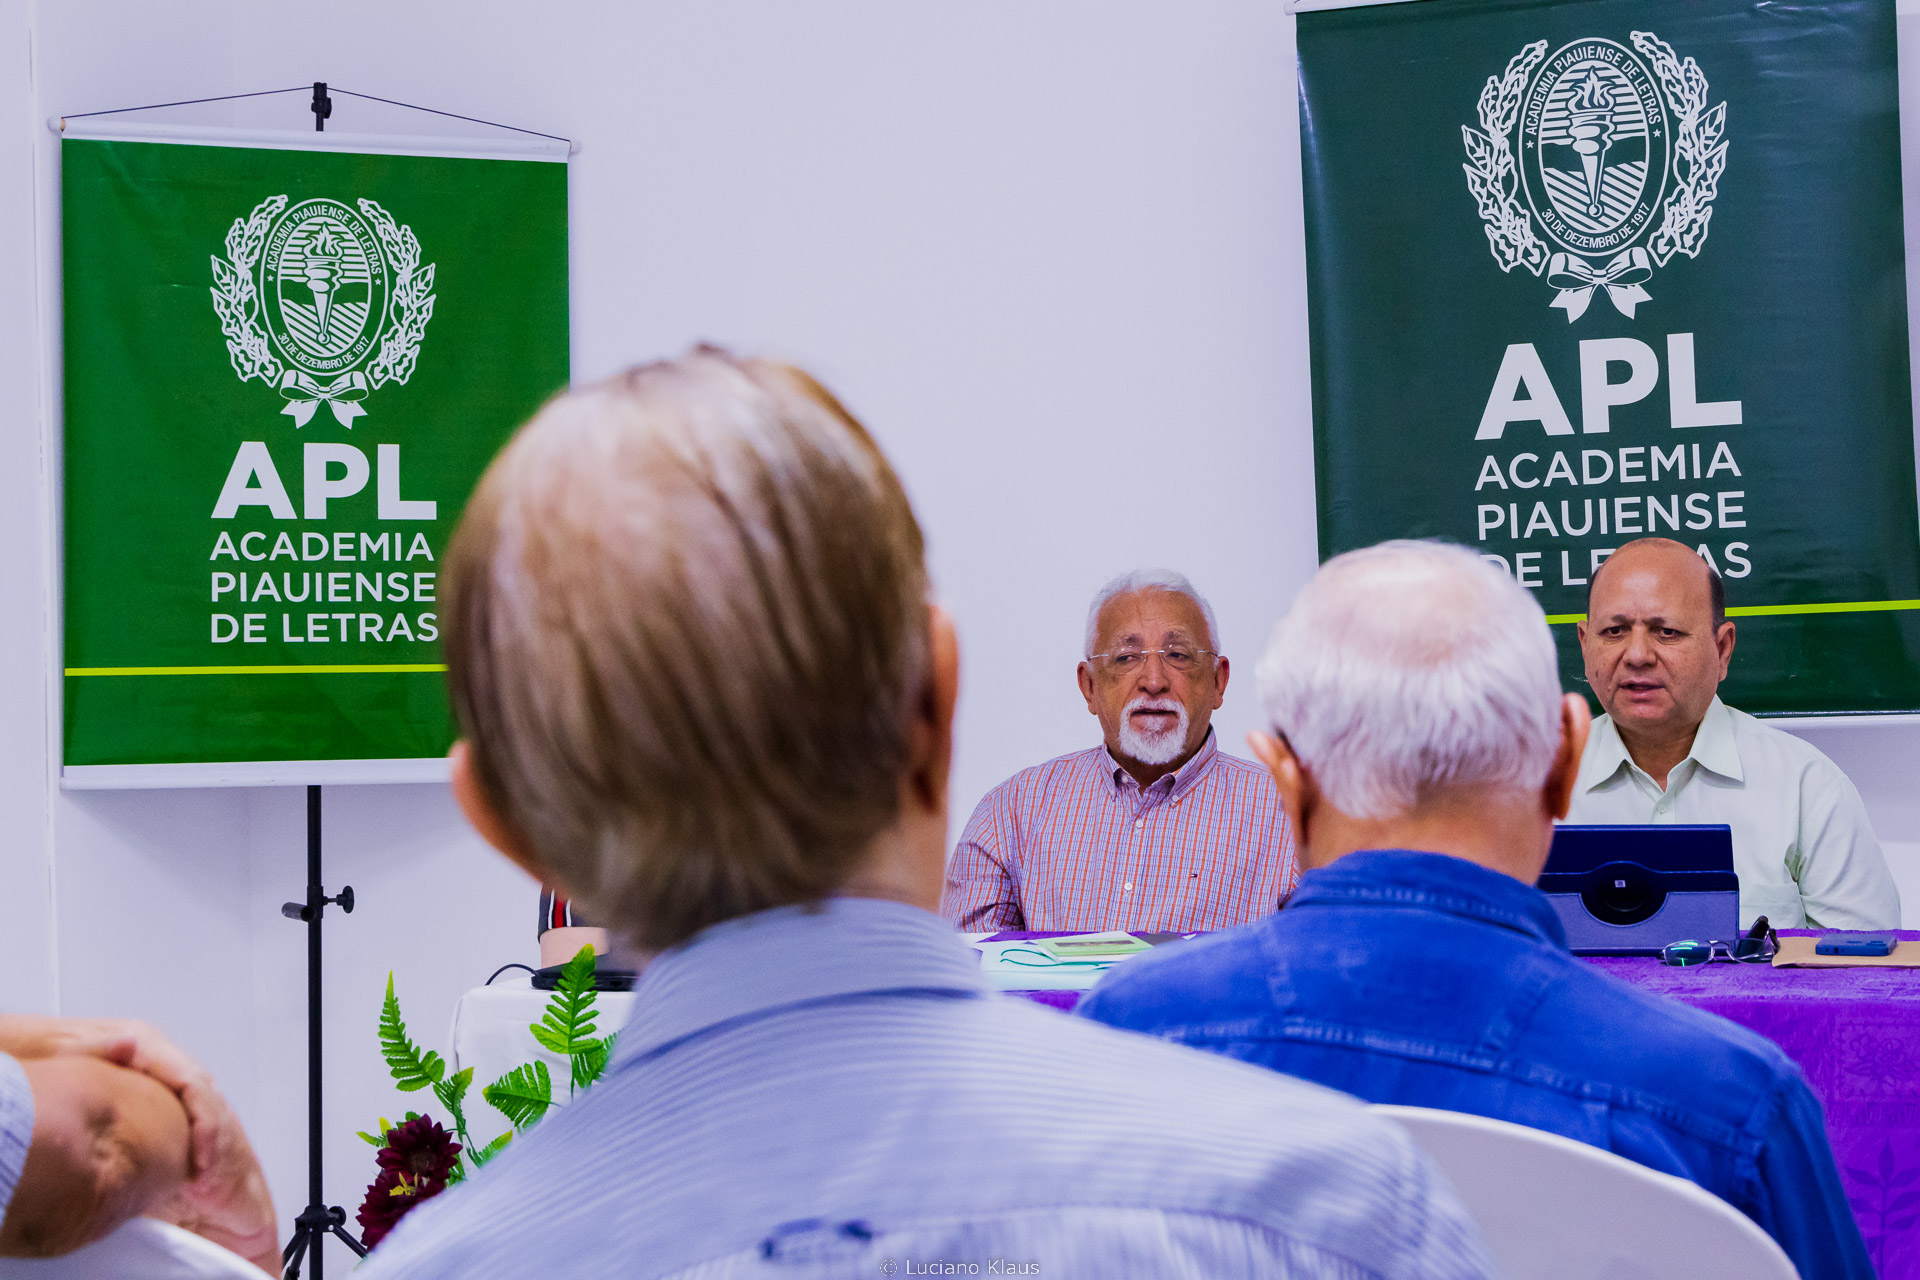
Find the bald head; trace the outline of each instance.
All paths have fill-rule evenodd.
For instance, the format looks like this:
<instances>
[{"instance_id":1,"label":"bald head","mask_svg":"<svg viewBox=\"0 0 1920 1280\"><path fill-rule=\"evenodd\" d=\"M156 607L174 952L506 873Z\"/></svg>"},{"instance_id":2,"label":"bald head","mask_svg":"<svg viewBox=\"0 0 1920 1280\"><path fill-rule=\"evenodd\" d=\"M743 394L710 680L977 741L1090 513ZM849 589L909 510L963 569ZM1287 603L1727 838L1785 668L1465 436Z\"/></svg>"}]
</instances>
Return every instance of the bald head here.
<instances>
[{"instance_id":1,"label":"bald head","mask_svg":"<svg viewBox=\"0 0 1920 1280\"><path fill-rule=\"evenodd\" d=\"M1617 550L1591 578L1586 619L1578 629L1585 669L1593 691L1631 749L1657 740L1686 749L1726 675L1734 645L1734 625L1726 620L1723 589L1718 575L1691 549L1670 539L1638 539Z\"/></svg>"},{"instance_id":2,"label":"bald head","mask_svg":"<svg viewBox=\"0 0 1920 1280\"><path fill-rule=\"evenodd\" d=\"M1654 566L1656 572L1676 574L1683 580L1689 577L1699 578L1708 593L1713 622L1716 627L1726 620L1724 584L1718 572L1693 550L1674 540L1665 538L1642 538L1628 543L1611 554L1589 578L1586 613L1592 615L1594 600L1602 578L1617 562L1623 561L1628 566L1643 563Z\"/></svg>"}]
</instances>

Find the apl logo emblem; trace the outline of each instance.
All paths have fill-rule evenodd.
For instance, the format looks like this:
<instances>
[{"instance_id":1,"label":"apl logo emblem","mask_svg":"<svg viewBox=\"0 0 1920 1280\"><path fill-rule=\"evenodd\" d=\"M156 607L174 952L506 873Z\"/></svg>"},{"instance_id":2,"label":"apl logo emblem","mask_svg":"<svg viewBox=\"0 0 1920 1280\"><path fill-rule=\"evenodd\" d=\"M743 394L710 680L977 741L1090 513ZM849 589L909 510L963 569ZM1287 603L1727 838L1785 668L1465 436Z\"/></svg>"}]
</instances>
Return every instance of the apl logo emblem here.
<instances>
[{"instance_id":1,"label":"apl logo emblem","mask_svg":"<svg viewBox=\"0 0 1920 1280\"><path fill-rule=\"evenodd\" d=\"M1523 266L1559 291L1549 305L1565 309L1570 324L1584 314L1596 290L1603 290L1620 313L1632 318L1637 304L1651 300L1643 285L1678 252L1696 258L1704 244L1726 156L1724 101L1707 110L1707 81L1693 57L1682 61L1653 33L1633 32L1632 50L1602 37L1576 40L1547 57L1545 40L1530 44L1511 60L1502 76L1489 78L1478 99L1479 130L1463 125L1469 188L1478 204L1493 255L1505 272Z\"/></svg>"},{"instance_id":2,"label":"apl logo emblem","mask_svg":"<svg viewBox=\"0 0 1920 1280\"><path fill-rule=\"evenodd\" d=\"M277 389L297 427L304 427L324 402L343 427L368 411L360 403L388 381L403 385L411 375L434 304L434 265L419 266L420 249L415 236L372 200L358 200L358 213L336 199L310 199L288 208L286 194L263 200L247 218L236 220L226 236L227 259L212 257L214 302L234 370L243 382L257 377Z\"/></svg>"}]
</instances>

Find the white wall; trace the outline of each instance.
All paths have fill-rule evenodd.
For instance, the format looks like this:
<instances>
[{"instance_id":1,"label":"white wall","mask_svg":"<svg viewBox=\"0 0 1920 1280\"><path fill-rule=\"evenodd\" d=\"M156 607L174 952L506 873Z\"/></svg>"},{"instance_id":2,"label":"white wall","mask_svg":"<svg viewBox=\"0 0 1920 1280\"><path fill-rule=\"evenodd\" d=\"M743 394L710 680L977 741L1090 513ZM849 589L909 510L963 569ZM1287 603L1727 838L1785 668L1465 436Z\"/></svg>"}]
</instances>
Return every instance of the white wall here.
<instances>
[{"instance_id":1,"label":"white wall","mask_svg":"<svg viewBox=\"0 0 1920 1280\"><path fill-rule=\"evenodd\" d=\"M51 784L51 487L41 461L57 419L55 296L55 148L46 115L327 80L334 84L573 136L574 370L587 378L709 338L807 363L867 419L901 468L929 532L937 581L961 621L966 658L955 797L960 818L984 790L1019 766L1094 741L1072 674L1086 595L1107 573L1145 561L1182 566L1216 600L1227 650L1244 662L1217 723L1231 748L1254 723L1250 662L1272 619L1315 564L1293 30L1277 0L1171 6L1151 0L1015 2L705 0L601 5L341 0L322 9L257 3L0 0L0 429L0 660L0 801L12 837L0 850L0 1006L149 1016L216 1068L256 1139L284 1212L304 1204L303 931L277 914L303 883L302 795L296 790L62 796ZM439 787L329 789L329 884L353 883L362 907L328 922L329 1201L355 1206L371 1168L352 1131L406 1104L387 1087L372 1035L385 973L394 969L416 1028L438 1041L457 993L506 961L532 958L533 886L477 846ZM1818 742L1854 771L1920 910L1920 811L1904 776L1920 758L1920 729L1818 730ZM307 126L302 101L294 97L177 112L171 119ZM403 113L337 98L335 128L420 131Z\"/></svg>"},{"instance_id":2,"label":"white wall","mask_svg":"<svg viewBox=\"0 0 1920 1280\"><path fill-rule=\"evenodd\" d=\"M34 307L38 294L35 227L35 139L27 123L37 109L31 71L31 0L0 0L0 187L0 389L0 548L0 598L12 606L0 610L0 813L7 814L10 839L0 842L0 1007L44 1013L55 1006L58 989L53 942L52 845L49 832L51 655L48 488L43 453L41 382L45 361Z\"/></svg>"}]
</instances>

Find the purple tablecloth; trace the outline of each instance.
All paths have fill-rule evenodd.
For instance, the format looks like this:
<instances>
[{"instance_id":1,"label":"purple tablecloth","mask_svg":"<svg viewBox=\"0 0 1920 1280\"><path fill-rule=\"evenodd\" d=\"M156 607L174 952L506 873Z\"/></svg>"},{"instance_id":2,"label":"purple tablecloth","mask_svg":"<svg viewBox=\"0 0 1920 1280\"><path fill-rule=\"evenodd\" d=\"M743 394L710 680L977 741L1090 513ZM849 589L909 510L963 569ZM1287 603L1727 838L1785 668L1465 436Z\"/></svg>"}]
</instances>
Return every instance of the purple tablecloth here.
<instances>
[{"instance_id":1,"label":"purple tablecloth","mask_svg":"<svg viewBox=\"0 0 1920 1280\"><path fill-rule=\"evenodd\" d=\"M1920 970L1883 968L1789 969L1720 963L1693 968L1669 967L1652 958L1593 958L1588 962L1645 990L1666 995L1731 1020L1775 1041L1800 1067L1825 1108L1829 1134L1850 1202L1881 1280L1920 1280ZM1073 1009L1081 992L1019 993L1054 1008ZM1901 931L1902 939L1920 940L1920 931Z\"/></svg>"}]
</instances>

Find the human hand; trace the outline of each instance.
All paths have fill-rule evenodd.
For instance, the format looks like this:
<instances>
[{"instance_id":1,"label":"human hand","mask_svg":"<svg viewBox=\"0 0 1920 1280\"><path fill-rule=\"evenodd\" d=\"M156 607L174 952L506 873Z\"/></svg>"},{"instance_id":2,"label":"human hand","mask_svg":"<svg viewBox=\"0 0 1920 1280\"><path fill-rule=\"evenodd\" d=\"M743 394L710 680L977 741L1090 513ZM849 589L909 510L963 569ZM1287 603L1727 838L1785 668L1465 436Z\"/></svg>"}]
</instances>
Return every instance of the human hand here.
<instances>
[{"instance_id":1,"label":"human hand","mask_svg":"<svg viewBox=\"0 0 1920 1280\"><path fill-rule=\"evenodd\" d=\"M148 1024L128 1019L63 1018L26 1015L0 1015L0 1051L22 1060L67 1056L90 1056L146 1074L173 1091L186 1110L190 1125L192 1167L195 1177L215 1166L223 1141L223 1127L238 1125L207 1071Z\"/></svg>"},{"instance_id":2,"label":"human hand","mask_svg":"<svg viewBox=\"0 0 1920 1280\"><path fill-rule=\"evenodd\" d=\"M0 1256L57 1257L103 1237L130 1219L173 1197L189 1175L188 1119L176 1095L158 1080L85 1054L29 1058L20 1063L32 1093L33 1119L31 1142L0 1228Z\"/></svg>"},{"instance_id":3,"label":"human hand","mask_svg":"<svg viewBox=\"0 0 1920 1280\"><path fill-rule=\"evenodd\" d=\"M150 1025L134 1020L0 1015L0 1050L22 1060L75 1056L93 1057L147 1075L176 1094L188 1116L190 1142L190 1180L152 1216L190 1230L241 1255L274 1276L280 1274L276 1219L265 1180L245 1133L207 1071Z\"/></svg>"},{"instance_id":4,"label":"human hand","mask_svg":"<svg viewBox=\"0 0 1920 1280\"><path fill-rule=\"evenodd\" d=\"M173 1224L231 1250L275 1277L282 1272L277 1220L262 1170L241 1126L229 1115L217 1126L218 1146L213 1158L167 1203L149 1211L148 1215ZM224 1110L226 1101L215 1092L212 1099Z\"/></svg>"}]
</instances>

